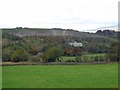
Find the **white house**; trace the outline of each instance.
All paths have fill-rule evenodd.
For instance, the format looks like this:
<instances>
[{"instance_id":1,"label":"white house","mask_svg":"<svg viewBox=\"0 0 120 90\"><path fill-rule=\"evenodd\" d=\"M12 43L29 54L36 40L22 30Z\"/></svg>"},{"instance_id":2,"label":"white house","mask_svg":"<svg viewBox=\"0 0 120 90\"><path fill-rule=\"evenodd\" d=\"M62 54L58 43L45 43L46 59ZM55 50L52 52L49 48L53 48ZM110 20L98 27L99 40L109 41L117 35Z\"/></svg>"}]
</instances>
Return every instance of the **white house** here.
<instances>
[{"instance_id":1,"label":"white house","mask_svg":"<svg viewBox=\"0 0 120 90\"><path fill-rule=\"evenodd\" d=\"M69 45L76 47L82 47L84 45L81 43L77 43L76 41L72 43L69 43Z\"/></svg>"}]
</instances>

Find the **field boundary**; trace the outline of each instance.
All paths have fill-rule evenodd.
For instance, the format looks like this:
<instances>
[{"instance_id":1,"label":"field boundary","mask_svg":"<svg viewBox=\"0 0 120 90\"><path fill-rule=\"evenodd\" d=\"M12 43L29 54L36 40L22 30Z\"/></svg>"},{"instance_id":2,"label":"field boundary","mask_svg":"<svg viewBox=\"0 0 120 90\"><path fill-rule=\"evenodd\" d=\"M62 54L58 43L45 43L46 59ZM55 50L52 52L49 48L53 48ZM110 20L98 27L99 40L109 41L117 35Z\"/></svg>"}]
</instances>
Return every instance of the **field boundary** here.
<instances>
[{"instance_id":1,"label":"field boundary","mask_svg":"<svg viewBox=\"0 0 120 90\"><path fill-rule=\"evenodd\" d=\"M119 63L117 62L104 62L100 61L102 62L98 61L100 62L56 62L42 63L34 63L24 62L12 63L13 62L9 63L11 62L7 63L0 63L0 66L13 66L26 65L82 65L95 64L108 64L112 63L110 64L115 63Z\"/></svg>"}]
</instances>

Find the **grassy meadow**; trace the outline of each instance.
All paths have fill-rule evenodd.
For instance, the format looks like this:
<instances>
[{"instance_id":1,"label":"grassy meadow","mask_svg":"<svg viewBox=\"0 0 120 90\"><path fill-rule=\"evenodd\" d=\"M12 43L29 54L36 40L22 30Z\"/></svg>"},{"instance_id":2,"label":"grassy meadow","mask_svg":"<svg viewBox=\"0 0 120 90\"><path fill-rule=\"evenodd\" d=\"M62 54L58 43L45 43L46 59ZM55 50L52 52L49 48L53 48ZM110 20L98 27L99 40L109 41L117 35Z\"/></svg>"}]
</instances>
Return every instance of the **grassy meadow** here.
<instances>
[{"instance_id":1,"label":"grassy meadow","mask_svg":"<svg viewBox=\"0 0 120 90\"><path fill-rule=\"evenodd\" d=\"M93 58L97 56L104 56L106 54L103 53L99 53L101 54L85 54L79 57L83 58L87 58L89 61L93 61L90 59ZM59 58L61 61L74 60L75 60L76 56L61 56L63 57Z\"/></svg>"},{"instance_id":2,"label":"grassy meadow","mask_svg":"<svg viewBox=\"0 0 120 90\"><path fill-rule=\"evenodd\" d=\"M17 66L5 66L2 68L3 72L3 80L2 87L5 88L117 88L118 86L118 64L100 64L96 65L41 65Z\"/></svg>"}]
</instances>

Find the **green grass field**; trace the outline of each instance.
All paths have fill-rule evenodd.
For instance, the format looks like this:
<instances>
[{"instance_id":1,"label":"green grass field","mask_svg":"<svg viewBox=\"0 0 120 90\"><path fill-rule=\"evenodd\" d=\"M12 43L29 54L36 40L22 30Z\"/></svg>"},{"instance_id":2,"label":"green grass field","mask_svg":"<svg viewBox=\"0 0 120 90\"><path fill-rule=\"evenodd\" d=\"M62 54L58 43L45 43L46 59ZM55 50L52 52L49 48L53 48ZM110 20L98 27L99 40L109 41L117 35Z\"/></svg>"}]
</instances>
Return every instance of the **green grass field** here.
<instances>
[{"instance_id":1,"label":"green grass field","mask_svg":"<svg viewBox=\"0 0 120 90\"><path fill-rule=\"evenodd\" d=\"M43 65L25 66L4 66L3 69L3 88L117 88L118 86L118 64L100 64L98 65Z\"/></svg>"},{"instance_id":2,"label":"green grass field","mask_svg":"<svg viewBox=\"0 0 120 90\"><path fill-rule=\"evenodd\" d=\"M91 58L97 56L104 56L106 54L102 53L100 54L87 54L80 56L83 58L84 57L88 58L89 61L90 59ZM59 59L63 61L71 60L75 60L76 57L74 56L70 57L72 56L63 56Z\"/></svg>"}]
</instances>

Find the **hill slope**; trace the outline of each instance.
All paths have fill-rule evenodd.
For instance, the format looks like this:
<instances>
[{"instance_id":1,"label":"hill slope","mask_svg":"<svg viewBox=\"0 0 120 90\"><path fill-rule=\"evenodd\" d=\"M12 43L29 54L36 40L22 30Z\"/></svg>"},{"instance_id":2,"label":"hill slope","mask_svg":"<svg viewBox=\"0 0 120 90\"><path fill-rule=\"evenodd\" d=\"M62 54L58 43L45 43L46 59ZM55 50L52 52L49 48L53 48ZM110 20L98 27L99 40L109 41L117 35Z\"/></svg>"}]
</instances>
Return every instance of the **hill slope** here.
<instances>
[{"instance_id":1,"label":"hill slope","mask_svg":"<svg viewBox=\"0 0 120 90\"><path fill-rule=\"evenodd\" d=\"M42 36L67 36L78 37L82 38L91 37L98 37L96 38L102 37L102 36L95 34L88 33L84 32L80 32L75 30L67 29L59 29L55 28L51 29L39 28L15 28L11 29L2 29L3 34L4 33L8 33L16 35L20 37L29 36L37 35Z\"/></svg>"}]
</instances>

